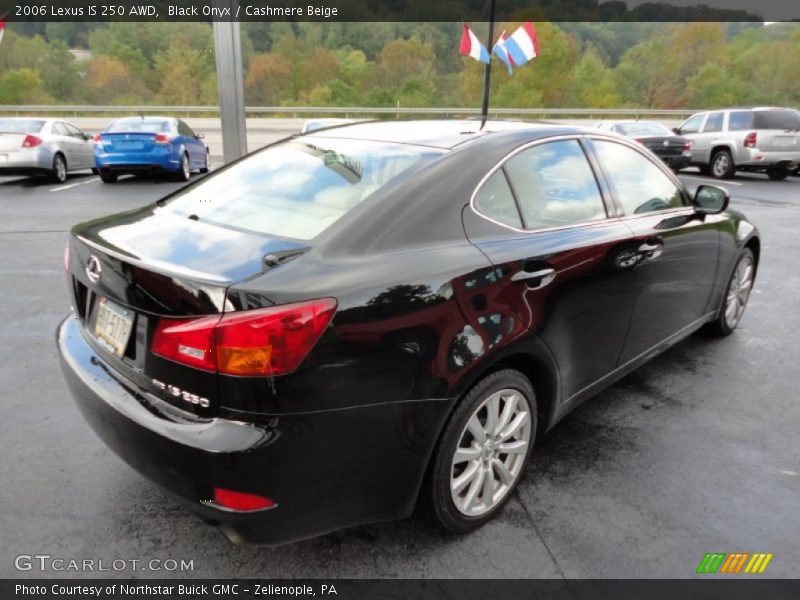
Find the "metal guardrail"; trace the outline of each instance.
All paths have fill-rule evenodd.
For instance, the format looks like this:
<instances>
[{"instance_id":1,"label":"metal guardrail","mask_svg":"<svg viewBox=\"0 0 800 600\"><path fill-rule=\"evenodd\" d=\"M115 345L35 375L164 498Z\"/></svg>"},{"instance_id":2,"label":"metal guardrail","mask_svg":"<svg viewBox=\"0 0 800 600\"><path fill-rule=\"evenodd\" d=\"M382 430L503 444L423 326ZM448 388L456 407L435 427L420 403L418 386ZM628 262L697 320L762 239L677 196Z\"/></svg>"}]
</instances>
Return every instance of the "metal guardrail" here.
<instances>
[{"instance_id":1,"label":"metal guardrail","mask_svg":"<svg viewBox=\"0 0 800 600\"><path fill-rule=\"evenodd\" d=\"M247 115L282 115L289 116L338 115L346 117L360 115L393 115L398 117L404 115L474 116L479 114L479 108L450 107L440 108L384 107L286 107L252 106L246 108ZM82 115L116 113L131 114L157 113L172 114L177 113L189 115L196 114L218 114L219 108L215 106L137 106L119 105L97 106L63 105L30 105L4 106L0 105L0 114L65 114ZM488 112L494 116L517 116L546 118L551 117L583 117L594 118L604 116L611 116L627 118L650 117L668 117L677 118L689 116L700 111L688 109L641 109L619 108L493 108Z\"/></svg>"}]
</instances>

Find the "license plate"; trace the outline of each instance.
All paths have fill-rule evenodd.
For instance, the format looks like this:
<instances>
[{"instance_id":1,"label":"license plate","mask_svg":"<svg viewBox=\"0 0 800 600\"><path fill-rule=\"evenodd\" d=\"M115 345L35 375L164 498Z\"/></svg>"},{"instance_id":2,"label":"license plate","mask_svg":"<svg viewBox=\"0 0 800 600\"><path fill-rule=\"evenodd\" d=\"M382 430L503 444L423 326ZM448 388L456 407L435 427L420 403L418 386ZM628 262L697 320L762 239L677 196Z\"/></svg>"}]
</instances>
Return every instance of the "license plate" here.
<instances>
[{"instance_id":1,"label":"license plate","mask_svg":"<svg viewBox=\"0 0 800 600\"><path fill-rule=\"evenodd\" d=\"M114 144L121 149L130 150L139 150L143 149L143 143L134 141L121 141Z\"/></svg>"},{"instance_id":2,"label":"license plate","mask_svg":"<svg viewBox=\"0 0 800 600\"><path fill-rule=\"evenodd\" d=\"M124 355L132 329L134 313L110 301L104 297L99 297L97 307L97 317L95 323L94 333L99 342L110 351L120 357Z\"/></svg>"},{"instance_id":3,"label":"license plate","mask_svg":"<svg viewBox=\"0 0 800 600\"><path fill-rule=\"evenodd\" d=\"M779 137L774 140L776 147L786 147L794 145L795 141L795 138L789 137Z\"/></svg>"}]
</instances>

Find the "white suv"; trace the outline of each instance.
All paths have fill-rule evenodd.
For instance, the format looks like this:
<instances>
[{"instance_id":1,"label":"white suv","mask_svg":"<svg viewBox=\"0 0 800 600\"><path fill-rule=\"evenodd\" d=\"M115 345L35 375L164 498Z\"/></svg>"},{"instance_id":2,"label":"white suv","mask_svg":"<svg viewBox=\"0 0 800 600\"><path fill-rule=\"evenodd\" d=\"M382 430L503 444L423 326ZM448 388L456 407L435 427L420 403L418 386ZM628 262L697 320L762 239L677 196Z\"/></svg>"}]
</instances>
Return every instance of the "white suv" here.
<instances>
[{"instance_id":1,"label":"white suv","mask_svg":"<svg viewBox=\"0 0 800 600\"><path fill-rule=\"evenodd\" d=\"M737 171L765 171L770 179L783 180L800 165L800 112L793 109L769 107L743 109L729 109L697 113L685 121L675 132L691 140L691 164L698 166L704 174L710 174L717 178L730 178Z\"/></svg>"}]
</instances>

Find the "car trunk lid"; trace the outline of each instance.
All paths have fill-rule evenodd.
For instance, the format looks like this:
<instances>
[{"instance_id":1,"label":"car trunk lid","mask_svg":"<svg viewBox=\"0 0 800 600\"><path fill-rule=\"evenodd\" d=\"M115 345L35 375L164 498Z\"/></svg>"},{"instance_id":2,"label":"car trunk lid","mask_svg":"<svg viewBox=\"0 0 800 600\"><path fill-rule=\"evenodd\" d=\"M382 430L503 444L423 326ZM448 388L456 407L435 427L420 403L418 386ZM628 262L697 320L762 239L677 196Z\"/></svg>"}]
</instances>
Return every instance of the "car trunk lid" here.
<instances>
[{"instance_id":1,"label":"car trunk lid","mask_svg":"<svg viewBox=\"0 0 800 600\"><path fill-rule=\"evenodd\" d=\"M263 272L268 267L264 261L266 255L284 255L303 252L306 248L298 243L217 226L163 211L156 206L84 224L73 229L69 247L69 278L75 311L89 340L100 355L119 371L152 394L183 409L204 416L214 414L218 405L218 385L216 373L191 368L154 355L151 351L153 334L160 319L182 319L219 314L230 309L225 297L228 287Z\"/></svg>"},{"instance_id":2,"label":"car trunk lid","mask_svg":"<svg viewBox=\"0 0 800 600\"><path fill-rule=\"evenodd\" d=\"M12 133L0 132L0 152L8 152L20 150L23 146L23 142L28 134L20 133Z\"/></svg>"},{"instance_id":3,"label":"car trunk lid","mask_svg":"<svg viewBox=\"0 0 800 600\"><path fill-rule=\"evenodd\" d=\"M156 137L160 134L143 132L117 132L111 133L105 132L100 134L99 140L106 152L146 152L151 151L157 146Z\"/></svg>"}]
</instances>

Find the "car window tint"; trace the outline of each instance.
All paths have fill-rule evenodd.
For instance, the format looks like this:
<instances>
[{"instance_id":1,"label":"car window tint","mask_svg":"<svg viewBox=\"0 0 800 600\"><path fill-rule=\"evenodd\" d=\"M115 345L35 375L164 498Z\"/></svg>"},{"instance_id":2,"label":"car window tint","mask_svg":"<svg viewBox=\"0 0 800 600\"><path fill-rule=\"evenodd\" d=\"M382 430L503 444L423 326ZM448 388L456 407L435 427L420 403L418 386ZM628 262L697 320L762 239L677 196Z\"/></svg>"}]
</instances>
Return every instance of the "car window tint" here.
<instances>
[{"instance_id":1,"label":"car window tint","mask_svg":"<svg viewBox=\"0 0 800 600\"><path fill-rule=\"evenodd\" d=\"M703 132L718 132L722 131L723 117L723 112L717 112L709 114L704 126Z\"/></svg>"},{"instance_id":2,"label":"car window tint","mask_svg":"<svg viewBox=\"0 0 800 600\"><path fill-rule=\"evenodd\" d=\"M625 135L633 137L638 136L669 136L673 135L673 132L664 126L657 123L647 122L641 122L637 123L631 123L621 124L617 126L619 131Z\"/></svg>"},{"instance_id":3,"label":"car window tint","mask_svg":"<svg viewBox=\"0 0 800 600\"><path fill-rule=\"evenodd\" d=\"M604 204L593 172L577 140L563 140L534 146L515 156L506 163L505 169L513 191L519 203L525 228L531 230L561 226L606 218Z\"/></svg>"},{"instance_id":4,"label":"car window tint","mask_svg":"<svg viewBox=\"0 0 800 600\"><path fill-rule=\"evenodd\" d=\"M519 228L523 227L515 200L510 188L504 171L501 169L493 174L481 187L475 197L475 206L476 210L487 217L508 226Z\"/></svg>"},{"instance_id":5,"label":"car window tint","mask_svg":"<svg viewBox=\"0 0 800 600\"><path fill-rule=\"evenodd\" d=\"M661 211L685 206L685 199L677 185L657 166L639 152L621 144L607 141L595 140L594 144L601 164L609 176L617 196L623 207L625 214L630 215Z\"/></svg>"},{"instance_id":6,"label":"car window tint","mask_svg":"<svg viewBox=\"0 0 800 600\"><path fill-rule=\"evenodd\" d=\"M0 119L0 133L36 133L40 132L45 122L44 120L24 119L15 119Z\"/></svg>"},{"instance_id":7,"label":"car window tint","mask_svg":"<svg viewBox=\"0 0 800 600\"><path fill-rule=\"evenodd\" d=\"M57 122L53 124L52 129L52 133L56 135L63 136L69 136L69 132L63 123Z\"/></svg>"},{"instance_id":8,"label":"car window tint","mask_svg":"<svg viewBox=\"0 0 800 600\"><path fill-rule=\"evenodd\" d=\"M106 130L107 133L158 133L170 131L170 125L168 121L159 119L137 119L123 119L113 122Z\"/></svg>"},{"instance_id":9,"label":"car window tint","mask_svg":"<svg viewBox=\"0 0 800 600\"><path fill-rule=\"evenodd\" d=\"M753 113L750 111L733 111L729 113L728 131L737 131L753 129Z\"/></svg>"},{"instance_id":10,"label":"car window tint","mask_svg":"<svg viewBox=\"0 0 800 600\"><path fill-rule=\"evenodd\" d=\"M702 125L705 118L705 114L698 114L688 119L680 128L681 133L684 134L697 133Z\"/></svg>"},{"instance_id":11,"label":"car window tint","mask_svg":"<svg viewBox=\"0 0 800 600\"><path fill-rule=\"evenodd\" d=\"M796 130L800 129L800 112L793 110L770 110L754 111L754 124L756 129Z\"/></svg>"},{"instance_id":12,"label":"car window tint","mask_svg":"<svg viewBox=\"0 0 800 600\"><path fill-rule=\"evenodd\" d=\"M178 122L178 130L179 134L185 136L194 137L194 133L190 127L184 121L180 120Z\"/></svg>"},{"instance_id":13,"label":"car window tint","mask_svg":"<svg viewBox=\"0 0 800 600\"><path fill-rule=\"evenodd\" d=\"M302 138L270 146L204 178L200 182L173 196L163 209L184 216L196 216L198 220L255 232L302 240L311 240L379 189L402 174L443 153L439 150L398 144L306 136Z\"/></svg>"},{"instance_id":14,"label":"car window tint","mask_svg":"<svg viewBox=\"0 0 800 600\"><path fill-rule=\"evenodd\" d=\"M84 136L80 130L73 126L67 123L64 123L69 135L75 138L81 140L85 140Z\"/></svg>"}]
</instances>

